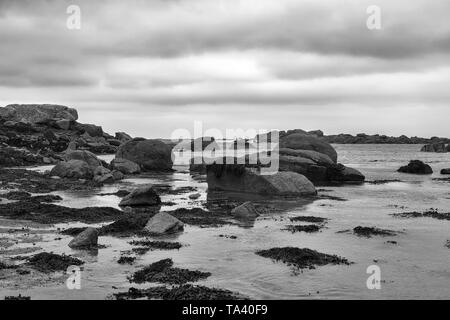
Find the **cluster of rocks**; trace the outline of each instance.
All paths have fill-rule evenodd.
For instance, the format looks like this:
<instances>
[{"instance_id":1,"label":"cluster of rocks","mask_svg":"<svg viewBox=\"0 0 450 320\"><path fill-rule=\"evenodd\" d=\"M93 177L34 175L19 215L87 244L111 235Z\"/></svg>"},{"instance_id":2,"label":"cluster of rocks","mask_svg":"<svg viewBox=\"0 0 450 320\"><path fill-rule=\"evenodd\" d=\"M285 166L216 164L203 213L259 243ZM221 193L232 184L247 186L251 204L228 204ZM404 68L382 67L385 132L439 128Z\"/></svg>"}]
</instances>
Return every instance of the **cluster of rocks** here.
<instances>
[{"instance_id":1,"label":"cluster of rocks","mask_svg":"<svg viewBox=\"0 0 450 320\"><path fill-rule=\"evenodd\" d=\"M442 143L431 143L433 144L428 144L422 147L421 152L426 152L443 153L450 152L450 144Z\"/></svg>"},{"instance_id":2,"label":"cluster of rocks","mask_svg":"<svg viewBox=\"0 0 450 320\"><path fill-rule=\"evenodd\" d=\"M62 178L92 180L100 184L107 183L111 183L115 181L123 179L124 175L121 171L115 169L111 170L108 164L98 159L96 155L88 151L82 150L67 150L63 156L63 161L58 162L53 168L50 173L50 176L56 176Z\"/></svg>"},{"instance_id":3,"label":"cluster of rocks","mask_svg":"<svg viewBox=\"0 0 450 320\"><path fill-rule=\"evenodd\" d=\"M328 143L319 138L323 133L319 131L307 132L298 129L279 133L278 155L272 154L279 157L278 170L275 174L264 175L260 174L263 166L259 164L249 164L247 160L242 164L234 159L221 159L211 164L200 165L195 163L190 166L191 171L198 171L205 170L207 174L208 189L212 191L216 190L238 192L253 193L269 195L296 196L316 195L315 185L351 183L364 183L365 177L358 170L347 167L337 162L338 158L336 150ZM272 142L272 133L256 136L257 142Z\"/></svg>"},{"instance_id":4,"label":"cluster of rocks","mask_svg":"<svg viewBox=\"0 0 450 320\"><path fill-rule=\"evenodd\" d=\"M75 109L60 105L43 104L39 105L21 105L15 104L0 108L0 143L2 147L0 153L0 166L23 165L55 163L61 159L60 153L66 150L85 150L100 154L114 154L122 143L132 139L127 134L119 132L114 136L108 134L103 131L102 127L91 124L84 124L77 122L78 114Z\"/></svg>"}]
</instances>

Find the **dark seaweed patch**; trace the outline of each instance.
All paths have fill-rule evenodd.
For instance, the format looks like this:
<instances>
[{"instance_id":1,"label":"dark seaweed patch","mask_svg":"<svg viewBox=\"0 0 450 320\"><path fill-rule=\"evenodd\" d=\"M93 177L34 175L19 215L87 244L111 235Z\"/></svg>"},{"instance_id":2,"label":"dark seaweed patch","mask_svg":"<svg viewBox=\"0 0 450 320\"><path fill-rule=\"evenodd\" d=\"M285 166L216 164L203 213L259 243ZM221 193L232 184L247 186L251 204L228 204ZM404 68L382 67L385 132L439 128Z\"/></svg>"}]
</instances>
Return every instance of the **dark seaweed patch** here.
<instances>
[{"instance_id":1,"label":"dark seaweed patch","mask_svg":"<svg viewBox=\"0 0 450 320\"><path fill-rule=\"evenodd\" d=\"M51 272L62 271L66 271L68 267L74 265L78 266L84 264L84 262L78 259L69 256L63 255L59 255L51 253L44 252L33 256L27 260L27 265L39 271L47 273Z\"/></svg>"},{"instance_id":2,"label":"dark seaweed patch","mask_svg":"<svg viewBox=\"0 0 450 320\"><path fill-rule=\"evenodd\" d=\"M170 259L165 259L154 263L136 272L129 278L130 282L140 283L149 282L154 282L172 284L184 284L188 282L194 282L209 277L212 273L197 271L198 270L193 271L185 269L171 267L173 266L173 261Z\"/></svg>"},{"instance_id":3,"label":"dark seaweed patch","mask_svg":"<svg viewBox=\"0 0 450 320\"><path fill-rule=\"evenodd\" d=\"M203 286L196 286L188 284L179 286L171 288L167 288L163 286L149 288L147 289L142 289L130 288L128 292L125 292L114 294L114 297L118 300L125 300L145 298L150 299L177 300L242 300L242 297L238 294L227 290L214 288L210 288Z\"/></svg>"},{"instance_id":4,"label":"dark seaweed patch","mask_svg":"<svg viewBox=\"0 0 450 320\"><path fill-rule=\"evenodd\" d=\"M263 250L256 252L256 254L266 258L272 259L276 261L280 261L290 266L300 269L315 269L316 266L321 266L329 264L335 264L333 265L343 264L348 265L351 263L346 259L338 256L321 253L311 249L305 248L283 247L285 248L274 248L267 250Z\"/></svg>"},{"instance_id":5,"label":"dark seaweed patch","mask_svg":"<svg viewBox=\"0 0 450 320\"><path fill-rule=\"evenodd\" d=\"M293 233L301 232L310 233L314 233L320 231L320 230L322 227L323 226L313 225L288 225L282 230L286 230L289 231Z\"/></svg>"},{"instance_id":6,"label":"dark seaweed patch","mask_svg":"<svg viewBox=\"0 0 450 320\"><path fill-rule=\"evenodd\" d=\"M374 227L366 227L358 226L353 229L354 234L359 235L357 236L365 237L369 238L373 236L393 236L397 235L397 232L390 230L385 229L381 229Z\"/></svg>"}]
</instances>

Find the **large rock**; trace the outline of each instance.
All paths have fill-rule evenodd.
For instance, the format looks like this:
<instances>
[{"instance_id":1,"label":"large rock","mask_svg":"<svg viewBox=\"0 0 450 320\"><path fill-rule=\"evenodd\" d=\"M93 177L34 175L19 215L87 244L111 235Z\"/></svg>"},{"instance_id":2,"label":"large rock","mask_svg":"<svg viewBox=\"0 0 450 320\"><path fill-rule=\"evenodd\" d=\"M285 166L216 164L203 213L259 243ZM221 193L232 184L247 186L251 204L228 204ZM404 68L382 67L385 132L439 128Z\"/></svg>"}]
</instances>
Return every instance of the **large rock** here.
<instances>
[{"instance_id":1,"label":"large rock","mask_svg":"<svg viewBox=\"0 0 450 320\"><path fill-rule=\"evenodd\" d=\"M123 142L127 141L132 140L132 137L126 133L124 132L116 132L115 134L115 138L120 141Z\"/></svg>"},{"instance_id":2,"label":"large rock","mask_svg":"<svg viewBox=\"0 0 450 320\"><path fill-rule=\"evenodd\" d=\"M216 190L237 192L252 193L268 195L290 195L294 196L313 195L317 194L315 187L305 176L294 172L281 172L271 175L262 175L257 171L260 169L246 167L243 165L227 165L213 164L207 166L207 174L208 190L212 191Z\"/></svg>"},{"instance_id":3,"label":"large rock","mask_svg":"<svg viewBox=\"0 0 450 320\"><path fill-rule=\"evenodd\" d=\"M82 132L86 133L91 137L103 137L104 133L102 128L103 127L92 124L83 124L77 123L75 127L76 127L76 129Z\"/></svg>"},{"instance_id":4,"label":"large rock","mask_svg":"<svg viewBox=\"0 0 450 320\"><path fill-rule=\"evenodd\" d=\"M306 150L296 150L285 148L279 149L279 167L281 171L289 171L296 172L305 176L311 181L317 184L338 183L359 183L364 181L365 177L362 173L355 169L347 167L341 164L336 164L328 155L320 153L316 151Z\"/></svg>"},{"instance_id":5,"label":"large rock","mask_svg":"<svg viewBox=\"0 0 450 320\"><path fill-rule=\"evenodd\" d=\"M406 166L404 166L399 169L398 168L398 172L413 174L432 174L433 172L432 168L428 165L419 160L413 160Z\"/></svg>"},{"instance_id":6,"label":"large rock","mask_svg":"<svg viewBox=\"0 0 450 320\"><path fill-rule=\"evenodd\" d=\"M331 145L324 141L323 141L316 136L302 133L293 133L280 137L280 148L285 148L297 150L308 150L315 151L319 153L327 155L333 162L337 163L337 153L335 149Z\"/></svg>"},{"instance_id":7,"label":"large rock","mask_svg":"<svg viewBox=\"0 0 450 320\"><path fill-rule=\"evenodd\" d=\"M251 218L255 218L259 216L259 214L257 210L254 206L252 202L245 202L245 203L235 208L231 211L231 214L237 218L244 218L242 219Z\"/></svg>"},{"instance_id":8,"label":"large rock","mask_svg":"<svg viewBox=\"0 0 450 320\"><path fill-rule=\"evenodd\" d=\"M63 156L66 161L75 160L80 160L87 163L92 169L93 170L97 169L97 167L102 166L102 162L98 159L96 155L91 152L84 150L67 150Z\"/></svg>"},{"instance_id":9,"label":"large rock","mask_svg":"<svg viewBox=\"0 0 450 320\"><path fill-rule=\"evenodd\" d=\"M161 235L173 233L178 232L183 230L184 226L183 222L165 212L160 212L155 215L150 219L144 229L151 234L156 235Z\"/></svg>"},{"instance_id":10,"label":"large rock","mask_svg":"<svg viewBox=\"0 0 450 320\"><path fill-rule=\"evenodd\" d=\"M141 169L145 171L152 170L171 170L173 163L172 164L171 150L170 146L158 140L153 139L149 140L141 138L136 138L122 144L118 149L116 154L116 158L123 158L134 162L140 165Z\"/></svg>"},{"instance_id":11,"label":"large rock","mask_svg":"<svg viewBox=\"0 0 450 320\"><path fill-rule=\"evenodd\" d=\"M74 238L69 244L69 247L79 249L87 249L96 248L98 244L98 234L99 236L97 229L90 227L88 227Z\"/></svg>"},{"instance_id":12,"label":"large rock","mask_svg":"<svg viewBox=\"0 0 450 320\"><path fill-rule=\"evenodd\" d=\"M139 187L135 189L129 194L123 198L119 205L122 206L151 206L158 205L162 202L159 196L152 187L151 185L145 185Z\"/></svg>"},{"instance_id":13,"label":"large rock","mask_svg":"<svg viewBox=\"0 0 450 320\"><path fill-rule=\"evenodd\" d=\"M94 176L94 169L88 165L85 161L79 160L72 160L68 161L61 161L51 170L50 175L53 176L58 176L63 178L84 179L92 179Z\"/></svg>"},{"instance_id":14,"label":"large rock","mask_svg":"<svg viewBox=\"0 0 450 320\"><path fill-rule=\"evenodd\" d=\"M365 176L359 171L353 168L347 167L341 164L338 164L331 167L327 168L327 181L338 183L360 183L365 181Z\"/></svg>"},{"instance_id":15,"label":"large rock","mask_svg":"<svg viewBox=\"0 0 450 320\"><path fill-rule=\"evenodd\" d=\"M120 158L116 158L112 160L111 164L112 168L121 172L124 174L133 174L140 173L141 170L139 165L129 160Z\"/></svg>"},{"instance_id":16,"label":"large rock","mask_svg":"<svg viewBox=\"0 0 450 320\"><path fill-rule=\"evenodd\" d=\"M13 104L2 108L0 108L0 118L13 121L29 123L40 123L55 119L59 120L64 119L74 121L78 119L78 115L75 109L60 105L44 104Z\"/></svg>"},{"instance_id":17,"label":"large rock","mask_svg":"<svg viewBox=\"0 0 450 320\"><path fill-rule=\"evenodd\" d=\"M448 169L442 169L440 173L443 175L450 175L450 168L446 168Z\"/></svg>"}]
</instances>

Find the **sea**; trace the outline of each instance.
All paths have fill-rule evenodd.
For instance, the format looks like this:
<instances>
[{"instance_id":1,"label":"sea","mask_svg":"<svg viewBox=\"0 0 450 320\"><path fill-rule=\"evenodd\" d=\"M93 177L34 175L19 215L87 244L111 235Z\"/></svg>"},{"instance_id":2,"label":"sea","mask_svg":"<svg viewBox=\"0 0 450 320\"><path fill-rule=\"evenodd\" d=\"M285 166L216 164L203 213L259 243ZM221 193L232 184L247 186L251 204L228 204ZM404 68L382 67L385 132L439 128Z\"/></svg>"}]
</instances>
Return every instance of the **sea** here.
<instances>
[{"instance_id":1,"label":"sea","mask_svg":"<svg viewBox=\"0 0 450 320\"><path fill-rule=\"evenodd\" d=\"M55 241L55 229L85 225L81 223L59 224L52 226L31 226L40 232L41 238L33 243L20 242L8 250L36 246L45 251L69 254L87 261L81 272L81 290L69 290L64 282L34 286L24 283L0 288L0 296L23 294L35 299L111 299L113 293L127 291L130 286L142 288L158 284L137 285L128 283L127 276L142 267L165 258L172 258L175 266L212 273L210 277L195 284L231 290L253 299L450 299L450 248L445 246L450 237L450 221L431 218L405 218L392 216L397 213L416 211L423 212L432 208L441 212L450 212L450 180L442 180L441 169L450 167L450 153L421 153L421 145L334 145L341 163L359 170L366 176L367 183L360 185L318 187L319 197L315 200L304 199L284 201L273 200L272 206L282 206L287 209L281 213L277 210L265 213L249 224L238 224L207 228L187 225L182 233L164 240L182 242L182 249L167 251L151 251L139 257L134 265L121 265L116 262L122 253L132 248L129 242L135 238L100 237L99 243L106 246L95 253L73 250L68 247L71 237L60 235ZM95 192L54 192L64 197L60 205L72 207L103 206L117 207L120 200L116 195L100 196L99 193L111 193L123 188L132 188L137 185L151 183L166 184L176 188L190 186L202 195L196 200L189 199L189 193L163 196L161 200L175 202L175 206L163 207L163 211L179 208L203 207L208 199L207 184L204 177L191 175L187 167L178 166L173 173L139 175L114 184L105 186ZM327 265L312 269L298 270L291 266L259 256L255 252L276 247L289 247L306 248L343 257L352 263L348 265ZM314 216L328 219L323 229L315 233L292 233L283 229L293 223L288 219L296 216ZM397 169L414 159L422 160L433 168L435 174L424 176L398 173ZM356 235L351 231L357 226L387 229L399 232L395 236L365 238ZM0 227L21 228L26 223L0 221ZM3 232L0 237L14 237L12 233ZM32 168L42 171L51 167ZM112 160L111 156L102 156L106 160Z\"/></svg>"}]
</instances>

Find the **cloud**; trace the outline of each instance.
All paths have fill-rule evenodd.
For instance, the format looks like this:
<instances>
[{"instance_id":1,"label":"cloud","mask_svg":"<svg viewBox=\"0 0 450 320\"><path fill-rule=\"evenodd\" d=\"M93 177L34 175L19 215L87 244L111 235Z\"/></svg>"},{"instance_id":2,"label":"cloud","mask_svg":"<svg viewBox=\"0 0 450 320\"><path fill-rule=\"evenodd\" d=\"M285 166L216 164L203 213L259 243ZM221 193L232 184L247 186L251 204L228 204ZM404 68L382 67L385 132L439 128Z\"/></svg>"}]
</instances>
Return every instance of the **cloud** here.
<instances>
[{"instance_id":1,"label":"cloud","mask_svg":"<svg viewBox=\"0 0 450 320\"><path fill-rule=\"evenodd\" d=\"M0 1L0 103L41 102L65 103L79 109L81 118L88 122L98 121L113 130L140 130L137 135L168 135L169 127L186 125L189 121L205 119L212 123L241 126L322 128L330 132L357 131L366 120L363 111L372 117L367 130L416 134L411 125L403 123L401 117L408 113L435 124L429 128L415 127L418 132L444 135L448 127L436 112L449 102L448 88L450 69L450 27L447 16L450 9L450 3L445 0L392 1L384 0L377 1L382 13L382 30L372 31L366 28L367 8L373 1L253 0L188 0L76 1L81 8L82 30L66 29L67 7L73 1L33 1ZM393 117L388 121L378 115L380 109L386 110ZM101 114L108 111L116 115L107 119ZM389 128L396 121L403 124L401 128ZM149 126L148 122L153 116L158 125ZM304 119L296 124L295 116Z\"/></svg>"}]
</instances>

